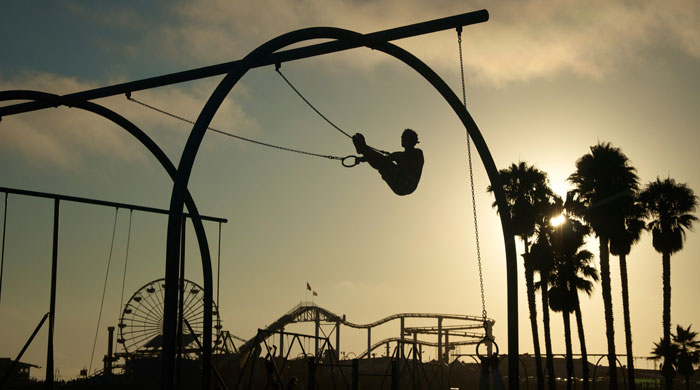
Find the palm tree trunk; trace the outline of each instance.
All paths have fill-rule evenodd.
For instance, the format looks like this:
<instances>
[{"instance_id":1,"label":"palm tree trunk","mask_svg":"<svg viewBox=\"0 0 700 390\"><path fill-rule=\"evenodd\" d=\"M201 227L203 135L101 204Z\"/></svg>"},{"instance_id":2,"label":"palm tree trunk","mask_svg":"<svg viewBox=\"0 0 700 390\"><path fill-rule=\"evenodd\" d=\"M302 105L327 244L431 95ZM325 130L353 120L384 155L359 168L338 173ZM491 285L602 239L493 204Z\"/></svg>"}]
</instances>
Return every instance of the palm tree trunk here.
<instances>
[{"instance_id":1,"label":"palm tree trunk","mask_svg":"<svg viewBox=\"0 0 700 390\"><path fill-rule=\"evenodd\" d=\"M529 310L531 327L535 358L536 369L537 389L542 390L544 389L544 380L542 368L541 354L539 342L536 305L534 283L534 269L526 263L525 268L526 287Z\"/></svg>"},{"instance_id":2,"label":"palm tree trunk","mask_svg":"<svg viewBox=\"0 0 700 390\"><path fill-rule=\"evenodd\" d=\"M622 292L623 314L624 318L625 336L627 360L627 367L628 385L630 390L635 390L635 381L634 362L632 344L632 335L630 317L629 302L628 281L626 259L626 254L622 254L619 256L620 264L621 286Z\"/></svg>"},{"instance_id":3,"label":"palm tree trunk","mask_svg":"<svg viewBox=\"0 0 700 390\"><path fill-rule=\"evenodd\" d=\"M570 321L568 307L565 307L562 313L563 317L565 334L566 356L567 383L567 390L571 390L573 374L574 370L573 363L572 340L571 336Z\"/></svg>"},{"instance_id":4,"label":"palm tree trunk","mask_svg":"<svg viewBox=\"0 0 700 390\"><path fill-rule=\"evenodd\" d=\"M610 266L609 261L609 249L608 251L609 237L606 235L599 235L599 248L601 271L601 277L602 293L604 304L604 309L607 341L608 345L608 356L609 368L610 390L618 390L615 347L614 336L613 313L611 291Z\"/></svg>"},{"instance_id":5,"label":"palm tree trunk","mask_svg":"<svg viewBox=\"0 0 700 390\"><path fill-rule=\"evenodd\" d=\"M663 289L663 332L664 342L666 345L670 345L671 339L671 303L670 264L670 252L663 252L662 257L662 267ZM665 389L670 390L672 389L672 377L665 377ZM664 360L664 365L671 360L667 355Z\"/></svg>"},{"instance_id":6,"label":"palm tree trunk","mask_svg":"<svg viewBox=\"0 0 700 390\"><path fill-rule=\"evenodd\" d=\"M575 311L575 315L577 324L578 334L580 345L581 358L582 364L583 390L589 390L589 367L588 363L587 350L585 340L585 336L583 328L582 315L577 291L575 291L572 293L574 297Z\"/></svg>"},{"instance_id":7,"label":"palm tree trunk","mask_svg":"<svg viewBox=\"0 0 700 390\"><path fill-rule=\"evenodd\" d=\"M541 274L541 281L542 285L541 288L543 319L545 343L546 355L546 363L548 378L548 382L550 390L556 390L556 386L552 351L550 329L549 313L548 294L548 285L547 278Z\"/></svg>"}]
</instances>

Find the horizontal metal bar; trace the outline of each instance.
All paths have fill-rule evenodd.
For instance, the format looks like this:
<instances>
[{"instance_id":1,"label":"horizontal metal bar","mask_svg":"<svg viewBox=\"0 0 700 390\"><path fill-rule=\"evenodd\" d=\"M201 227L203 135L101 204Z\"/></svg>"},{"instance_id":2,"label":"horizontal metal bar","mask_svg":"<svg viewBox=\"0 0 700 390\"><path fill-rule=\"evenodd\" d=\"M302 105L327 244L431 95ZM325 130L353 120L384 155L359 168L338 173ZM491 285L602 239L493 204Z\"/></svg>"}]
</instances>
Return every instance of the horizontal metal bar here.
<instances>
[{"instance_id":1,"label":"horizontal metal bar","mask_svg":"<svg viewBox=\"0 0 700 390\"><path fill-rule=\"evenodd\" d=\"M180 83L225 74L238 66L241 60L230 62L129 82L63 95L52 102L42 101L33 101L0 107L0 119L5 116L63 105L70 106L73 102L86 101L132 92ZM363 40L378 41L391 41L484 22L488 21L489 15L485 9L449 17L413 24L363 35ZM332 41L274 53L252 66L259 67L337 52L355 48L363 45L359 42Z\"/></svg>"},{"instance_id":2,"label":"horizontal metal bar","mask_svg":"<svg viewBox=\"0 0 700 390\"><path fill-rule=\"evenodd\" d=\"M0 193L14 194L27 196L62 200L66 201L90 204L134 210L152 213L168 215L169 214L169 210L131 204L78 197L58 194L19 189L6 187L0 187ZM224 223L228 223L228 219L201 215L201 220ZM191 217L190 214L185 213L185 217Z\"/></svg>"}]
</instances>

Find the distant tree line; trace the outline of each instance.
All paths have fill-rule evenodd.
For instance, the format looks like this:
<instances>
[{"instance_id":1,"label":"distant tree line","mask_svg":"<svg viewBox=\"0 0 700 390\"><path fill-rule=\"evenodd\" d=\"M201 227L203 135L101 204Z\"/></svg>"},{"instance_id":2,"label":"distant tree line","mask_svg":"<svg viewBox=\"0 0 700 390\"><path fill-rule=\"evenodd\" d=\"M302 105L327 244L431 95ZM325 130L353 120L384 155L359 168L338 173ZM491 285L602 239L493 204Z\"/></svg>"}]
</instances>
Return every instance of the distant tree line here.
<instances>
[{"instance_id":1,"label":"distant tree line","mask_svg":"<svg viewBox=\"0 0 700 390\"><path fill-rule=\"evenodd\" d=\"M525 162L514 163L498 172L505 194L508 209L496 211L509 213L514 233L522 242L526 290L536 365L537 389L556 389L551 342L549 310L562 313L566 349L567 389L571 389L574 372L570 313L574 313L583 364L583 389L589 389L590 377L579 296L583 293L589 296L593 293L595 283L600 281L604 305L605 325L608 349L610 389L618 389L611 288L610 255L619 257L629 389L635 389L635 380L627 270L627 256L645 231L651 232L654 249L662 255L663 335L652 351L653 358L660 360L666 389L672 389L672 379L678 372L688 380L700 358L700 348L696 332L678 325L675 334L671 334L671 255L683 249L686 233L698 219L694 215L699 200L690 187L671 178L654 180L641 187L635 169L622 151L608 143L598 143L576 161L576 170L567 178L573 187L563 199L552 190L546 173ZM541 298L546 367L542 366L536 299L537 291ZM586 238L592 235L598 239L599 270L594 266L594 254L585 249Z\"/></svg>"}]
</instances>

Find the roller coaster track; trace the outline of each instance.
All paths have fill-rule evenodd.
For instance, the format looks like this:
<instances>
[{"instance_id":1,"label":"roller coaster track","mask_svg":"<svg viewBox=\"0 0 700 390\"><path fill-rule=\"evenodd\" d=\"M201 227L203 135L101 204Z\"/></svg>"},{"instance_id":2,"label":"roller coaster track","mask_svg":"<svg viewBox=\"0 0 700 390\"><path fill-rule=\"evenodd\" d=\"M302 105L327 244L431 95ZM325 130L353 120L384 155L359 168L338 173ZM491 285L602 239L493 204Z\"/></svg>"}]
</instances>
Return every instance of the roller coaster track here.
<instances>
[{"instance_id":1,"label":"roller coaster track","mask_svg":"<svg viewBox=\"0 0 700 390\"><path fill-rule=\"evenodd\" d=\"M393 320L405 318L436 318L449 319L475 322L474 327L467 325L463 325L455 327L445 327L445 330L456 329L464 329L479 328L483 327L483 318L479 316L475 316L456 314L424 313L401 313L391 315L374 322L366 324L358 324L346 320L344 316L340 316L311 302L301 302L274 322L261 331L265 334L270 335L282 331L286 325L294 323L307 322L315 322L318 315L318 321L322 323L339 323L352 328L361 329L369 329L383 324ZM239 348L239 353L245 353L253 348L258 338L253 337ZM400 340L400 338L390 338L381 341L372 346L369 351L365 351L361 356L365 356L378 346L386 343L392 341ZM463 343L458 341L450 344L457 345L463 345L476 344L476 342L466 341ZM418 344L430 346L436 346L439 344L423 341L417 341ZM405 328L417 333L425 333L430 334L434 332L426 331L422 332L417 328ZM474 334L465 334L466 337L475 337L480 335ZM489 319L487 320L493 324L495 320ZM408 342L404 340L405 343L412 343L412 341ZM428 327L424 329L432 329L432 327ZM435 334L437 334L437 328L435 328Z\"/></svg>"},{"instance_id":2,"label":"roller coaster track","mask_svg":"<svg viewBox=\"0 0 700 390\"><path fill-rule=\"evenodd\" d=\"M371 346L369 350L362 353L357 357L360 359L365 358L371 352L379 347L388 343L394 342L398 344L402 342L400 337L390 337L377 342ZM461 340L463 341L450 342L450 347L455 346L472 345L476 345L480 340ZM416 340L415 343L416 345L420 345L432 347L438 347L438 343L421 340ZM413 345L413 340L403 340L403 344Z\"/></svg>"}]
</instances>

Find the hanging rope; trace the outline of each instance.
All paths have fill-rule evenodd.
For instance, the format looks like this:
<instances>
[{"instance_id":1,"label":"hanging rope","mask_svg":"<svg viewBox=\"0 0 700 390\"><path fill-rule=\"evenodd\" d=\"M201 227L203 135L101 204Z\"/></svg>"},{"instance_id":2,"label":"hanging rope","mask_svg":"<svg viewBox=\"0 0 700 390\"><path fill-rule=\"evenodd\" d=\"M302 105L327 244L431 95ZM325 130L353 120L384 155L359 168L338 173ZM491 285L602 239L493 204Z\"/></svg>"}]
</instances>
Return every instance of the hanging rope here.
<instances>
[{"instance_id":1,"label":"hanging rope","mask_svg":"<svg viewBox=\"0 0 700 390\"><path fill-rule=\"evenodd\" d=\"M123 277L121 290L119 310L118 317L116 318L121 318L123 306L124 295L128 261L129 257L130 241L131 232L132 220L133 209L130 209L128 228L127 239L126 252L125 257Z\"/></svg>"},{"instance_id":2,"label":"hanging rope","mask_svg":"<svg viewBox=\"0 0 700 390\"><path fill-rule=\"evenodd\" d=\"M300 92L285 76L280 69L282 64L278 63L274 65L276 71L299 97L315 112L323 119L333 127L348 138L352 138L352 136L348 133L336 125L323 114L308 100L303 96Z\"/></svg>"},{"instance_id":3,"label":"hanging rope","mask_svg":"<svg viewBox=\"0 0 700 390\"><path fill-rule=\"evenodd\" d=\"M480 288L482 307L482 317L485 325L487 319L487 315L484 288L482 266L480 248L478 224L473 173L473 168L470 137L467 130L467 144L468 160L470 184L473 215L477 256L479 275ZM459 52L460 67L463 103L466 110L466 92L463 60L462 41L461 35L462 31L461 26L457 28Z\"/></svg>"},{"instance_id":4,"label":"hanging rope","mask_svg":"<svg viewBox=\"0 0 700 390\"><path fill-rule=\"evenodd\" d=\"M107 267L104 284L97 324L93 345L92 350L90 362L88 370L88 376L91 371L91 367L93 362L95 348L103 309L104 301L106 290L110 267L112 256L115 238L117 220L119 208L116 208L112 235L109 253Z\"/></svg>"},{"instance_id":5,"label":"hanging rope","mask_svg":"<svg viewBox=\"0 0 700 390\"><path fill-rule=\"evenodd\" d=\"M280 70L282 64L278 63L275 66L275 70L296 94L315 112L323 119L333 127L347 137L352 139L352 136L348 133L336 125L330 120L322 113L306 98L301 93L287 78ZM374 148L370 146L369 148L377 152L387 155L391 154L386 151Z\"/></svg>"},{"instance_id":6,"label":"hanging rope","mask_svg":"<svg viewBox=\"0 0 700 390\"><path fill-rule=\"evenodd\" d=\"M342 165L346 167L352 167L359 164L358 157L350 155L343 157L331 155L326 155L278 145L268 143L241 136L220 130L211 127L207 127L208 130L237 139L262 146L294 153L333 160L337 160L341 161ZM177 115L162 109L133 98L130 93L126 93L126 98L131 101L154 111L175 119L194 125L196 123L189 119Z\"/></svg>"},{"instance_id":7,"label":"hanging rope","mask_svg":"<svg viewBox=\"0 0 700 390\"><path fill-rule=\"evenodd\" d=\"M2 244L1 242L2 247L0 257L0 298L1 298L4 263L5 246L6 242L5 240L6 234L7 209L8 194L9 193L5 193L3 217Z\"/></svg>"}]
</instances>

